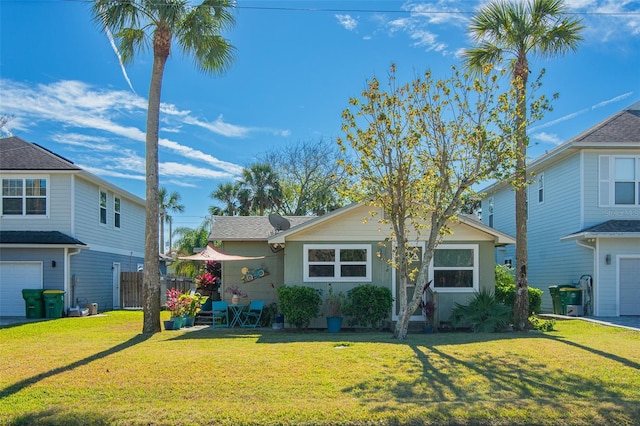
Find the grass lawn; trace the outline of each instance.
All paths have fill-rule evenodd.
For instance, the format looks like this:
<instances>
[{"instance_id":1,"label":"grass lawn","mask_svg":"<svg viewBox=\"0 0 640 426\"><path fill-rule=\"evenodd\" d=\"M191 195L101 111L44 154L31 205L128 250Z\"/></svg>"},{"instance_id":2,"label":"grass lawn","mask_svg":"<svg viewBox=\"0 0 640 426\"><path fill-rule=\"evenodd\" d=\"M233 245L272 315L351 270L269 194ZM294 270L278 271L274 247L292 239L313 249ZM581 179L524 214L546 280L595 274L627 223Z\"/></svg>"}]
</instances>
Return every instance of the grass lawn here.
<instances>
[{"instance_id":1,"label":"grass lawn","mask_svg":"<svg viewBox=\"0 0 640 426\"><path fill-rule=\"evenodd\" d=\"M331 334L319 331L230 330L164 331L155 335L141 335L143 313L116 311L93 317L59 319L0 329L0 425L117 425L368 424L395 425L446 424L640 425L640 332L601 326L577 320L559 321L554 331L543 334L473 334L469 333L411 334L405 342L392 339L390 333L350 332Z\"/></svg>"}]
</instances>

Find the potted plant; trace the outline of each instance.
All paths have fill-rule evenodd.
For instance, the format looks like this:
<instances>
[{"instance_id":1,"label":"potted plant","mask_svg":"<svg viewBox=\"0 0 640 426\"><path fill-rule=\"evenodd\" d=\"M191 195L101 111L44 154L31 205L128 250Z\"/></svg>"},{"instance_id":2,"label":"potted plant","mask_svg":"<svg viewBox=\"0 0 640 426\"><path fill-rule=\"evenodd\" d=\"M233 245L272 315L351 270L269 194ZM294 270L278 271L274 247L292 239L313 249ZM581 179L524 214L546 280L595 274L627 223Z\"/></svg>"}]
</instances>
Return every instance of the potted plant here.
<instances>
[{"instance_id":1,"label":"potted plant","mask_svg":"<svg viewBox=\"0 0 640 426\"><path fill-rule=\"evenodd\" d=\"M184 307L184 311L185 325L189 327L193 326L195 322L195 317L200 310L203 303L204 304L208 298L208 296L203 296L199 293L189 294L185 293L180 295L179 299Z\"/></svg>"},{"instance_id":2,"label":"potted plant","mask_svg":"<svg viewBox=\"0 0 640 426\"><path fill-rule=\"evenodd\" d=\"M425 319L425 324L423 330L425 333L429 333L433 332L434 328L434 322L436 306L433 300L433 293L430 288L431 280L425 286L423 292L423 296L421 300L419 305L422 311L423 315Z\"/></svg>"},{"instance_id":3,"label":"potted plant","mask_svg":"<svg viewBox=\"0 0 640 426\"><path fill-rule=\"evenodd\" d=\"M166 291L167 296L166 307L170 312L171 319L164 322L165 330L176 330L180 328L184 325L184 315L186 306L184 300L180 298L182 294L179 290L172 288Z\"/></svg>"},{"instance_id":4,"label":"potted plant","mask_svg":"<svg viewBox=\"0 0 640 426\"><path fill-rule=\"evenodd\" d=\"M327 326L328 332L333 333L340 331L342 322L342 305L344 298L343 292L334 293L333 288L331 283L329 283L328 297L324 300L324 310L327 320Z\"/></svg>"},{"instance_id":5,"label":"potted plant","mask_svg":"<svg viewBox=\"0 0 640 426\"><path fill-rule=\"evenodd\" d=\"M242 298L247 298L248 296L245 292L240 289L238 285L232 285L234 286L229 286L224 292L229 293L233 296L232 297L231 303L235 305L239 304L239 299Z\"/></svg>"},{"instance_id":6,"label":"potted plant","mask_svg":"<svg viewBox=\"0 0 640 426\"><path fill-rule=\"evenodd\" d=\"M210 295L212 291L216 288L219 277L216 276L209 272L204 272L197 277L195 281L197 287L201 294Z\"/></svg>"}]
</instances>

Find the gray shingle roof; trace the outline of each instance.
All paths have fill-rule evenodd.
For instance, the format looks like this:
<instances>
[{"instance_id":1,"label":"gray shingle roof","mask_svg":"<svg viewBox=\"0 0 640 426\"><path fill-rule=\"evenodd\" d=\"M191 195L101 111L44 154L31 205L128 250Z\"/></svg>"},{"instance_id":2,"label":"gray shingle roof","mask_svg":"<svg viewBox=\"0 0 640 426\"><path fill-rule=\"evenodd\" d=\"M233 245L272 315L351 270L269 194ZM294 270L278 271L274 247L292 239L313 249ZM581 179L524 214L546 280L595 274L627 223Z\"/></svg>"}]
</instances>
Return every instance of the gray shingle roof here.
<instances>
[{"instance_id":1,"label":"gray shingle roof","mask_svg":"<svg viewBox=\"0 0 640 426\"><path fill-rule=\"evenodd\" d=\"M589 143L621 143L640 142L640 101L601 122L574 138L572 142Z\"/></svg>"},{"instance_id":2,"label":"gray shingle roof","mask_svg":"<svg viewBox=\"0 0 640 426\"><path fill-rule=\"evenodd\" d=\"M72 237L58 231L0 231L0 244L35 244L39 245L43 244L60 245L86 245L86 244Z\"/></svg>"},{"instance_id":3,"label":"gray shingle roof","mask_svg":"<svg viewBox=\"0 0 640 426\"><path fill-rule=\"evenodd\" d=\"M270 236L274 234L274 228L270 223L268 217L264 216L215 216L209 236L209 240L214 241L235 241L262 240L266 241ZM315 218L315 216L284 216L290 223L292 228Z\"/></svg>"},{"instance_id":4,"label":"gray shingle roof","mask_svg":"<svg viewBox=\"0 0 640 426\"><path fill-rule=\"evenodd\" d=\"M0 170L65 170L72 171L81 169L70 161L36 144L27 142L17 137L0 138Z\"/></svg>"},{"instance_id":5,"label":"gray shingle roof","mask_svg":"<svg viewBox=\"0 0 640 426\"><path fill-rule=\"evenodd\" d=\"M640 220L611 220L586 228L561 238L562 241L567 240L597 238L640 238Z\"/></svg>"}]
</instances>

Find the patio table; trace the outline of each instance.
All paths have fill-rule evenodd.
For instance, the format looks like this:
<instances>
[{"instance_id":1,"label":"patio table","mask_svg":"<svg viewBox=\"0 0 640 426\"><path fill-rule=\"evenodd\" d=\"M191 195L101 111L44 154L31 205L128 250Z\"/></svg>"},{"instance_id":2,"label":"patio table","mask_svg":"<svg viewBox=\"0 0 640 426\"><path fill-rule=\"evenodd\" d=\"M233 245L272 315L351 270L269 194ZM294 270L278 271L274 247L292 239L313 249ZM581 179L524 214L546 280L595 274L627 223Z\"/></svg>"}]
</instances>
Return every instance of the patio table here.
<instances>
[{"instance_id":1,"label":"patio table","mask_svg":"<svg viewBox=\"0 0 640 426\"><path fill-rule=\"evenodd\" d=\"M231 312L232 316L231 322L230 323L230 327L238 326L242 326L242 321L243 323L241 316L242 313L248 305L244 304L229 304L229 308Z\"/></svg>"}]
</instances>

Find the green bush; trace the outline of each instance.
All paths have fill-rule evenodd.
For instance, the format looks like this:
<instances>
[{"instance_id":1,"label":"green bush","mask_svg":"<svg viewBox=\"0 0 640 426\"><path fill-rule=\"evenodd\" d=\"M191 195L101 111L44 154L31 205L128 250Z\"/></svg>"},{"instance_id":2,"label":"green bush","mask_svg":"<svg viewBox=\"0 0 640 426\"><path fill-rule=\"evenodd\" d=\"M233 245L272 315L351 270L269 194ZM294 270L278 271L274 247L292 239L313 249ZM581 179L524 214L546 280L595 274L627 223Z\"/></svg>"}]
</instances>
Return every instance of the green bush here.
<instances>
[{"instance_id":1,"label":"green bush","mask_svg":"<svg viewBox=\"0 0 640 426\"><path fill-rule=\"evenodd\" d=\"M271 327L274 321L275 321L275 317L278 313L278 307L276 303L272 303L265 306L262 313L260 321L261 327Z\"/></svg>"},{"instance_id":2,"label":"green bush","mask_svg":"<svg viewBox=\"0 0 640 426\"><path fill-rule=\"evenodd\" d=\"M515 281L513 269L508 265L496 265L495 270L495 295L498 300L499 301L512 308L514 307L515 297ZM541 308L543 290L529 286L528 288L529 304L529 315L540 312Z\"/></svg>"},{"instance_id":3,"label":"green bush","mask_svg":"<svg viewBox=\"0 0 640 426\"><path fill-rule=\"evenodd\" d=\"M343 314L349 318L349 325L355 325L367 327L374 329L380 328L383 320L387 318L391 312L393 299L390 289L369 284L364 285L360 285L348 291L343 308Z\"/></svg>"},{"instance_id":4,"label":"green bush","mask_svg":"<svg viewBox=\"0 0 640 426\"><path fill-rule=\"evenodd\" d=\"M555 319L552 318L548 320L542 319L536 316L530 316L528 320L530 324L533 329L545 332L549 331L553 331L556 323Z\"/></svg>"},{"instance_id":5,"label":"green bush","mask_svg":"<svg viewBox=\"0 0 640 426\"><path fill-rule=\"evenodd\" d=\"M449 320L454 328L461 324L469 325L474 332L494 332L506 329L512 318L512 308L507 306L498 300L492 293L484 288L481 292L477 293L468 305L462 305L457 303L453 311Z\"/></svg>"},{"instance_id":6,"label":"green bush","mask_svg":"<svg viewBox=\"0 0 640 426\"><path fill-rule=\"evenodd\" d=\"M280 311L284 314L286 321L298 328L308 328L311 319L319 315L319 311L322 301L320 296L321 290L303 286L282 286L277 289Z\"/></svg>"}]
</instances>

